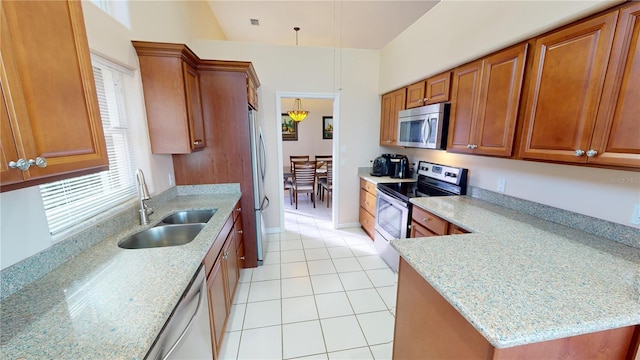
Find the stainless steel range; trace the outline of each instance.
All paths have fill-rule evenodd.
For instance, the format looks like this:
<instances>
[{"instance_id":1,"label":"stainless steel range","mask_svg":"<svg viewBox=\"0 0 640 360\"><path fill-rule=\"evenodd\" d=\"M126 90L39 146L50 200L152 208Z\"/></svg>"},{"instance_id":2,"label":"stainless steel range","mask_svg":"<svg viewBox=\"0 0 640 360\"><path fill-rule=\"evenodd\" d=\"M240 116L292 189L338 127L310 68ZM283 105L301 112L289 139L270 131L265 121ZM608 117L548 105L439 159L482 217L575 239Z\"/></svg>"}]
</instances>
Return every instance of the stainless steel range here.
<instances>
[{"instance_id":1,"label":"stainless steel range","mask_svg":"<svg viewBox=\"0 0 640 360\"><path fill-rule=\"evenodd\" d=\"M417 170L418 178L416 183L378 183L377 188L378 192L377 196L375 233L374 242L376 250L393 270L397 271L399 259L398 254L388 242L393 239L406 238L409 234L412 205L408 199L416 197L466 195L468 169L460 168L420 161Z\"/></svg>"}]
</instances>

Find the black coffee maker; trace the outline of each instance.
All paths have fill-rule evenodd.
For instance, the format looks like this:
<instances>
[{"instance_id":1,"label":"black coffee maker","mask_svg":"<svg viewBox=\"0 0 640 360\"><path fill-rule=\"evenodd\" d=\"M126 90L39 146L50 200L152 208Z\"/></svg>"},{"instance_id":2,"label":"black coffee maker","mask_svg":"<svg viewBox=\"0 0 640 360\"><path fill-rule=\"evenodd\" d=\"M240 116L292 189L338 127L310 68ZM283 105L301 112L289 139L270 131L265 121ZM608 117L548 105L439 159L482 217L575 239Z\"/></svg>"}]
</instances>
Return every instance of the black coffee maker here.
<instances>
[{"instance_id":1,"label":"black coffee maker","mask_svg":"<svg viewBox=\"0 0 640 360\"><path fill-rule=\"evenodd\" d=\"M390 160L395 154L383 154L376 158L373 162L373 166L371 174L373 176L389 176L393 175L393 169Z\"/></svg>"},{"instance_id":2,"label":"black coffee maker","mask_svg":"<svg viewBox=\"0 0 640 360\"><path fill-rule=\"evenodd\" d=\"M409 161L406 155L398 154L394 154L389 160L390 164L391 164L390 168L390 177L395 178L411 178L410 170Z\"/></svg>"}]
</instances>

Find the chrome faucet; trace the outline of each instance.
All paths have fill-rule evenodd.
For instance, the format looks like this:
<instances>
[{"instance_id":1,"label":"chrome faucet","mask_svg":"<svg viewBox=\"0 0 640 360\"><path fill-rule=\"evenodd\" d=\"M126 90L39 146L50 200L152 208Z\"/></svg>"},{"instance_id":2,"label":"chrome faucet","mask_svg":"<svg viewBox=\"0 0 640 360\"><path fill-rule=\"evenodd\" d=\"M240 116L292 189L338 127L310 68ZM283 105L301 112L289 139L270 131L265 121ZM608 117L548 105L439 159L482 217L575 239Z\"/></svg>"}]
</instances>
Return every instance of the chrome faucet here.
<instances>
[{"instance_id":1,"label":"chrome faucet","mask_svg":"<svg viewBox=\"0 0 640 360\"><path fill-rule=\"evenodd\" d=\"M153 209L145 203L150 199L147 186L145 180L144 175L141 169L136 169L136 180L138 188L139 199L139 203L140 209L139 208L140 225L149 225L149 215L153 214Z\"/></svg>"}]
</instances>

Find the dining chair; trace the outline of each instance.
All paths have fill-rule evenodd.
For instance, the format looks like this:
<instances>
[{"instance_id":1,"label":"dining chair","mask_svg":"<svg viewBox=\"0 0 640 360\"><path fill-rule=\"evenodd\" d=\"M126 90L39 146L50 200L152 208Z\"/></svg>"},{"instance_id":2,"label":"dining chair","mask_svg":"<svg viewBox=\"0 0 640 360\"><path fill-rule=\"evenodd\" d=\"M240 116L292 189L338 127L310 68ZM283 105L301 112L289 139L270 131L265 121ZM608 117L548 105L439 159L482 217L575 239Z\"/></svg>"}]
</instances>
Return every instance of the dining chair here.
<instances>
[{"instance_id":1,"label":"dining chair","mask_svg":"<svg viewBox=\"0 0 640 360\"><path fill-rule=\"evenodd\" d=\"M327 169L326 176L324 179L317 180L320 182L319 185L321 188L321 201L323 201L325 192L327 193L327 206L329 208L332 197L333 173L333 161L330 160L326 162Z\"/></svg>"},{"instance_id":2,"label":"dining chair","mask_svg":"<svg viewBox=\"0 0 640 360\"><path fill-rule=\"evenodd\" d=\"M291 155L290 158L291 171L293 174L294 168L294 162L306 162L310 161L310 156L308 155Z\"/></svg>"},{"instance_id":3,"label":"dining chair","mask_svg":"<svg viewBox=\"0 0 640 360\"><path fill-rule=\"evenodd\" d=\"M315 197L316 175L316 161L301 162L297 161L293 163L293 188L295 207L298 208L298 197L299 193L306 193L310 195L314 207L315 209L315 203L316 195Z\"/></svg>"},{"instance_id":4,"label":"dining chair","mask_svg":"<svg viewBox=\"0 0 640 360\"><path fill-rule=\"evenodd\" d=\"M318 163L319 168L326 169L325 163L328 161L332 161L332 155L314 155L315 159ZM321 193L320 183L319 181L323 179L326 179L326 171L319 171L321 170L317 171L317 196L319 197Z\"/></svg>"}]
</instances>

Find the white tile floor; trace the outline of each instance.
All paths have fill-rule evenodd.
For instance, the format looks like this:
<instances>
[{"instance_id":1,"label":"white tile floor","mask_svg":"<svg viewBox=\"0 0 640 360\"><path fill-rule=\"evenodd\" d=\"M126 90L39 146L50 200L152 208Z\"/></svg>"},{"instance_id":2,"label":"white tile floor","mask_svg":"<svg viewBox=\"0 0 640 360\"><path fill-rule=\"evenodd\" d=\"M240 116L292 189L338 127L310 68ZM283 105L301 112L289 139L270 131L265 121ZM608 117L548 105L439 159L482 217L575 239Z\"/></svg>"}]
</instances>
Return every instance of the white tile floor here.
<instances>
[{"instance_id":1,"label":"white tile floor","mask_svg":"<svg viewBox=\"0 0 640 360\"><path fill-rule=\"evenodd\" d=\"M319 202L314 210L306 196L300 199L299 208L296 212L285 198L285 233L269 235L264 265L254 269L242 269L220 355L222 359L391 359L397 277L375 253L370 239L359 229L332 230L330 219L331 208Z\"/></svg>"}]
</instances>

